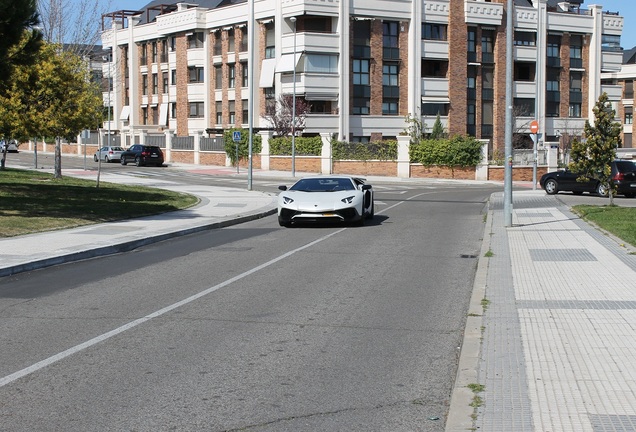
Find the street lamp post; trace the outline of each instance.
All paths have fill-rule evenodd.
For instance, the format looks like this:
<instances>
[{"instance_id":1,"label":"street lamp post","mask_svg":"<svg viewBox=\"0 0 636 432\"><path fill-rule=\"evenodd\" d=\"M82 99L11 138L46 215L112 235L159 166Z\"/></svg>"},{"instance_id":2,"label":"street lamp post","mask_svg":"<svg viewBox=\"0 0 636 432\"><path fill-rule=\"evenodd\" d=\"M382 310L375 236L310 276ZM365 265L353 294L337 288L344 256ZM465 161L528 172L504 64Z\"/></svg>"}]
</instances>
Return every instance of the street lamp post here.
<instances>
[{"instance_id":1,"label":"street lamp post","mask_svg":"<svg viewBox=\"0 0 636 432\"><path fill-rule=\"evenodd\" d=\"M295 137L296 133L295 129L296 119L296 21L296 17L291 17L290 20L294 26L293 33L293 88L292 95L293 99L292 106L292 166L291 168L292 172L292 177L295 177Z\"/></svg>"}]
</instances>

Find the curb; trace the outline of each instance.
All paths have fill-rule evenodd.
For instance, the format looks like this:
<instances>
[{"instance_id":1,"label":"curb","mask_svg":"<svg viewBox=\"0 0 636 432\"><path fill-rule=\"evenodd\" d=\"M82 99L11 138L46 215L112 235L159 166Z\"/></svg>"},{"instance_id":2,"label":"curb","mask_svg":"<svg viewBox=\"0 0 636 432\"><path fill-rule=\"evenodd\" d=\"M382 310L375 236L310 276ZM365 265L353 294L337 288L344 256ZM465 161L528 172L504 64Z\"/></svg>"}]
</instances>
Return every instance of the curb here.
<instances>
[{"instance_id":1,"label":"curb","mask_svg":"<svg viewBox=\"0 0 636 432\"><path fill-rule=\"evenodd\" d=\"M129 241L113 245L101 247L43 259L0 269L0 277L9 276L20 273L45 268L65 263L74 262L82 260L124 252L127 252L146 245L157 243L169 239L179 237L203 231L227 227L262 218L276 213L278 209L270 209L266 211L261 211L251 214L190 228L184 229L136 240Z\"/></svg>"},{"instance_id":2,"label":"curb","mask_svg":"<svg viewBox=\"0 0 636 432\"><path fill-rule=\"evenodd\" d=\"M482 340L482 330L484 309L482 302L485 296L489 263L489 259L485 255L490 249L493 218L493 210L488 209L482 243L470 301L462 344L460 350L457 373L451 396L449 411L446 421L445 432L463 432L474 429L474 420L475 408L471 407L475 393L469 389L468 384L478 384L478 371Z\"/></svg>"}]
</instances>

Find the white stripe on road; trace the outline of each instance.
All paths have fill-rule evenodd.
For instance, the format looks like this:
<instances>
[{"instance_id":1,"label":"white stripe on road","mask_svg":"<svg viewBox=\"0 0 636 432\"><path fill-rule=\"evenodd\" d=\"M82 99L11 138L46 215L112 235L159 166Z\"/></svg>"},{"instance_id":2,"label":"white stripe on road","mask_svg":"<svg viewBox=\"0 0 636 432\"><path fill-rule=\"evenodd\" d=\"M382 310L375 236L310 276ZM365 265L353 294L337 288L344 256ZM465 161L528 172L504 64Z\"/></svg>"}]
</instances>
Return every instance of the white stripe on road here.
<instances>
[{"instance_id":1,"label":"white stripe on road","mask_svg":"<svg viewBox=\"0 0 636 432\"><path fill-rule=\"evenodd\" d=\"M84 342L4 377L0 378L0 387L5 386L21 378L38 371L63 359L138 326L146 322L163 315L175 309L188 304L219 289L231 284L272 265L292 255L326 240L333 236L342 232L348 228L343 228L338 230L262 264L236 276L221 283L143 317L130 322L115 329ZM399 202L376 213L377 214L384 212L414 198L435 192L427 192L408 198L407 200Z\"/></svg>"}]
</instances>

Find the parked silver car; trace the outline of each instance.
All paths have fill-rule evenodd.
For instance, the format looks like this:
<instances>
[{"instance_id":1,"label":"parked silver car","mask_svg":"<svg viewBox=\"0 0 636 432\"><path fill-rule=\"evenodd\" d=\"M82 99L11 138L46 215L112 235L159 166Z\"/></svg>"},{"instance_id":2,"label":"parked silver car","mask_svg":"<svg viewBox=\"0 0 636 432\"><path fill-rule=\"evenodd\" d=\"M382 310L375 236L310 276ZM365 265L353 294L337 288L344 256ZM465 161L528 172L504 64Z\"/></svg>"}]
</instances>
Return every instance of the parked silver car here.
<instances>
[{"instance_id":1,"label":"parked silver car","mask_svg":"<svg viewBox=\"0 0 636 432\"><path fill-rule=\"evenodd\" d=\"M7 143L5 140L1 140L0 143L0 151L3 152L13 152L17 153L18 151L18 145L16 140L11 139Z\"/></svg>"},{"instance_id":2,"label":"parked silver car","mask_svg":"<svg viewBox=\"0 0 636 432\"><path fill-rule=\"evenodd\" d=\"M94 154L94 161L98 163L100 156L103 161L108 162L115 161L119 161L121 158L121 154L125 149L121 147L115 146L105 146L100 149Z\"/></svg>"}]
</instances>

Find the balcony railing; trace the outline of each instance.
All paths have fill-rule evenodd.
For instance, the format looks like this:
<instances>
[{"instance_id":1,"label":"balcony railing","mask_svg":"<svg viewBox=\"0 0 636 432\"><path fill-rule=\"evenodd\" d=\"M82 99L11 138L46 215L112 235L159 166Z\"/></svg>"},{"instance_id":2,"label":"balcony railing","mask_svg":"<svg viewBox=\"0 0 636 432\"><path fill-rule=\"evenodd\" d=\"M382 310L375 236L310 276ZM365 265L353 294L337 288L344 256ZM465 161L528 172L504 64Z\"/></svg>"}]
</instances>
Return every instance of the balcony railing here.
<instances>
[{"instance_id":1,"label":"balcony railing","mask_svg":"<svg viewBox=\"0 0 636 432\"><path fill-rule=\"evenodd\" d=\"M482 62L488 64L493 64L495 63L494 58L494 53L490 52L483 52L482 55Z\"/></svg>"},{"instance_id":2,"label":"balcony railing","mask_svg":"<svg viewBox=\"0 0 636 432\"><path fill-rule=\"evenodd\" d=\"M481 137L484 138L491 138L493 135L494 126L490 124L482 124L481 127Z\"/></svg>"},{"instance_id":3,"label":"balcony railing","mask_svg":"<svg viewBox=\"0 0 636 432\"><path fill-rule=\"evenodd\" d=\"M548 102L560 102L560 91L547 91L546 94L546 98Z\"/></svg>"},{"instance_id":4,"label":"balcony railing","mask_svg":"<svg viewBox=\"0 0 636 432\"><path fill-rule=\"evenodd\" d=\"M580 69L583 68L583 60L580 58L570 58L570 68Z\"/></svg>"},{"instance_id":5,"label":"balcony railing","mask_svg":"<svg viewBox=\"0 0 636 432\"><path fill-rule=\"evenodd\" d=\"M583 99L583 95L582 91L578 90L570 90L570 103L582 103Z\"/></svg>"},{"instance_id":6,"label":"balcony railing","mask_svg":"<svg viewBox=\"0 0 636 432\"><path fill-rule=\"evenodd\" d=\"M561 67L561 61L560 57L547 57L547 66L550 67L557 67L555 68Z\"/></svg>"},{"instance_id":7,"label":"balcony railing","mask_svg":"<svg viewBox=\"0 0 636 432\"><path fill-rule=\"evenodd\" d=\"M494 98L494 90L491 88L482 88L482 99L485 100L493 100Z\"/></svg>"}]
</instances>

